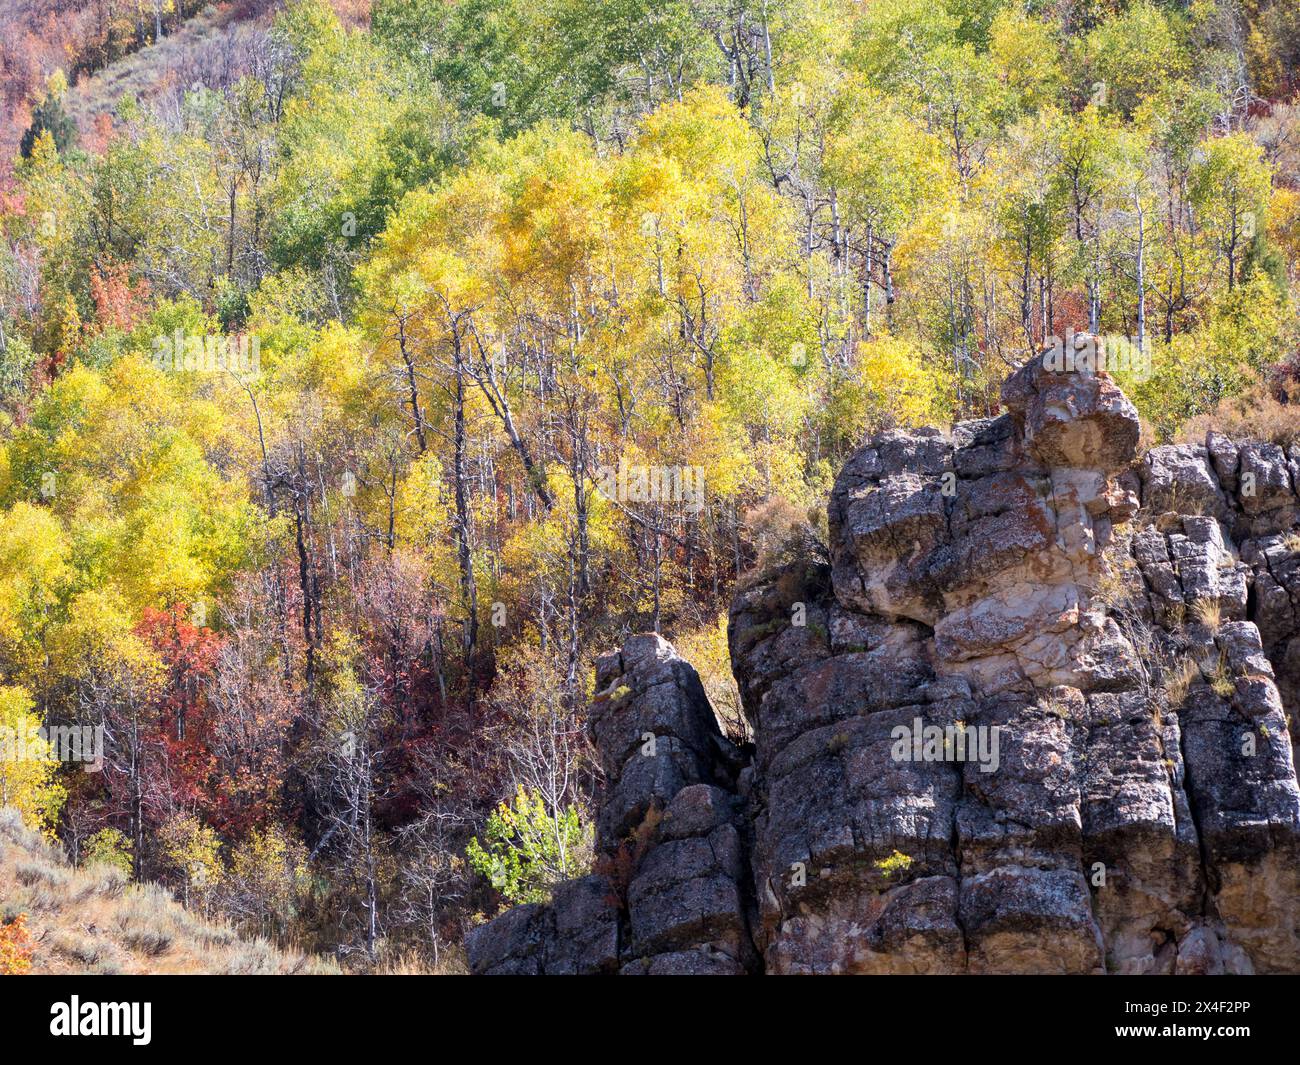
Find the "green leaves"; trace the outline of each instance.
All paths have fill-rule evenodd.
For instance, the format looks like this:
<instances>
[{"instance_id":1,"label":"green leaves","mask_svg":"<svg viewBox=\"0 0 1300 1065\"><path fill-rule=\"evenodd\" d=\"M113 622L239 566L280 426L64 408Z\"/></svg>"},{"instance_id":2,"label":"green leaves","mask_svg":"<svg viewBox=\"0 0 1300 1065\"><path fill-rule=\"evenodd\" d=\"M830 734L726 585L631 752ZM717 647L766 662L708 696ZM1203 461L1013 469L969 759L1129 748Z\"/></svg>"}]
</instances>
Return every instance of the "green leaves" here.
<instances>
[{"instance_id":1,"label":"green leaves","mask_svg":"<svg viewBox=\"0 0 1300 1065\"><path fill-rule=\"evenodd\" d=\"M583 875L589 869L594 830L592 825L583 821L576 807L570 806L562 810L549 810L540 793L527 791L520 785L512 802L501 802L488 819L482 844L476 837L470 841L466 853L471 866L488 880L511 904L549 901L551 890L562 881Z\"/></svg>"}]
</instances>

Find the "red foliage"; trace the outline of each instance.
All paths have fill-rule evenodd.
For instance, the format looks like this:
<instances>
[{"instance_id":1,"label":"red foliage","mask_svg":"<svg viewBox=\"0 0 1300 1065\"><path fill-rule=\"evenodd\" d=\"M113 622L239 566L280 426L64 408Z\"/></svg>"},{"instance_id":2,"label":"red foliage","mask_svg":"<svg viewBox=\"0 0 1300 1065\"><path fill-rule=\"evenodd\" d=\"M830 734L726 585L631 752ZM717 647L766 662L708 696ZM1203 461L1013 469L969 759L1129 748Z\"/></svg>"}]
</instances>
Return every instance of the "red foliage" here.
<instances>
[{"instance_id":1,"label":"red foliage","mask_svg":"<svg viewBox=\"0 0 1300 1065\"><path fill-rule=\"evenodd\" d=\"M82 147L93 154L104 154L115 135L114 120L112 114L105 112L99 112L94 116L91 133L83 135L82 142Z\"/></svg>"},{"instance_id":2,"label":"red foliage","mask_svg":"<svg viewBox=\"0 0 1300 1065\"><path fill-rule=\"evenodd\" d=\"M147 282L142 278L131 281L128 263L110 263L98 266L92 273L90 280L91 294L96 310L96 320L100 331L111 327L127 331L131 330L147 309L149 292Z\"/></svg>"},{"instance_id":3,"label":"red foliage","mask_svg":"<svg viewBox=\"0 0 1300 1065\"><path fill-rule=\"evenodd\" d=\"M1055 294L1052 306L1052 326L1058 336L1064 337L1069 329L1079 333L1086 332L1088 325L1088 303L1086 293L1078 290L1060 289Z\"/></svg>"},{"instance_id":4,"label":"red foliage","mask_svg":"<svg viewBox=\"0 0 1300 1065\"><path fill-rule=\"evenodd\" d=\"M178 604L166 610L147 609L135 631L150 643L166 668L166 680L145 711L139 729L119 729L118 745L133 744L134 757L106 758L99 794L79 792L74 798L83 819L101 807L104 821L122 827L132 822L134 798L138 785L140 819L147 825L157 827L177 813L190 813L234 838L266 820L281 785L278 732L272 729L268 743L256 697L256 682L249 681L235 701L216 700L226 642L210 629L191 623L187 606Z\"/></svg>"},{"instance_id":5,"label":"red foliage","mask_svg":"<svg viewBox=\"0 0 1300 1065\"><path fill-rule=\"evenodd\" d=\"M155 765L151 791L155 812L163 817L179 809L191 811L224 834L238 839L251 827L264 823L275 809L282 782L282 744L293 710L277 678L241 668L238 651L210 629L191 624L186 606L177 605L166 611L147 610L137 630L149 640L169 670L168 682L158 702L153 750ZM239 683L227 684L233 671Z\"/></svg>"},{"instance_id":6,"label":"red foliage","mask_svg":"<svg viewBox=\"0 0 1300 1065\"><path fill-rule=\"evenodd\" d=\"M147 609L136 631L151 644L167 668L169 678L152 709L144 743L147 754L145 762L145 806L152 820L160 823L179 810L210 809L214 804L209 785L214 766L210 748L211 714L204 690L204 681L211 676L220 642L214 633L189 623L184 606L178 605L168 610Z\"/></svg>"}]
</instances>

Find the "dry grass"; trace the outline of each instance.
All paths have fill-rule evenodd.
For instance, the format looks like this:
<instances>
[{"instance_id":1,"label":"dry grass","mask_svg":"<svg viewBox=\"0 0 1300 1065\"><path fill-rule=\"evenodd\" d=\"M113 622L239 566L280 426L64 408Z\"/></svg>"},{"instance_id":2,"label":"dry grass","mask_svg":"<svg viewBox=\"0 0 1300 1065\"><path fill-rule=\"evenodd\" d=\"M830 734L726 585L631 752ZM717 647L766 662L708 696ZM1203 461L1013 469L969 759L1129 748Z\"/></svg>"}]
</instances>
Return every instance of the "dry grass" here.
<instances>
[{"instance_id":1,"label":"dry grass","mask_svg":"<svg viewBox=\"0 0 1300 1065\"><path fill-rule=\"evenodd\" d=\"M1192 608L1193 614L1197 622L1209 629L1211 633L1217 633L1221 625L1222 619L1222 608L1218 599L1200 599L1195 601Z\"/></svg>"},{"instance_id":2,"label":"dry grass","mask_svg":"<svg viewBox=\"0 0 1300 1065\"><path fill-rule=\"evenodd\" d=\"M1230 699L1236 692L1235 684L1229 673L1226 662L1221 657L1217 666L1210 678L1210 685L1215 694L1223 699Z\"/></svg>"},{"instance_id":3,"label":"dry grass","mask_svg":"<svg viewBox=\"0 0 1300 1065\"><path fill-rule=\"evenodd\" d=\"M15 810L0 808L0 918L26 912L27 926L36 945L33 972L51 974L85 973L246 974L337 973L337 965L290 950L279 949L262 939L244 940L228 925L207 920L179 905L165 888L155 884L130 884L120 870L102 865L76 869L67 865L60 851L21 823Z\"/></svg>"},{"instance_id":4,"label":"dry grass","mask_svg":"<svg viewBox=\"0 0 1300 1065\"><path fill-rule=\"evenodd\" d=\"M437 961L420 952L409 950L390 955L381 953L373 972L379 975L401 976L406 975L463 975L468 973L468 963L463 948L458 945L443 950Z\"/></svg>"},{"instance_id":5,"label":"dry grass","mask_svg":"<svg viewBox=\"0 0 1300 1065\"><path fill-rule=\"evenodd\" d=\"M1170 669L1165 679L1165 688L1169 707L1175 710L1180 709L1185 702L1190 691L1192 684L1200 679L1200 671L1190 659L1183 658Z\"/></svg>"},{"instance_id":6,"label":"dry grass","mask_svg":"<svg viewBox=\"0 0 1300 1065\"><path fill-rule=\"evenodd\" d=\"M77 83L68 94L66 106L84 134L91 129L96 115L112 112L124 94L145 99L157 89L171 69L183 63L187 56L198 51L204 43L216 40L233 30L234 23L226 16L212 7L191 18L155 43L124 56Z\"/></svg>"},{"instance_id":7,"label":"dry grass","mask_svg":"<svg viewBox=\"0 0 1300 1065\"><path fill-rule=\"evenodd\" d=\"M1235 440L1249 439L1260 440L1286 446L1300 440L1300 407L1295 403L1282 402L1270 391L1261 387L1221 401L1213 411L1195 417L1186 422L1178 434L1178 442L1203 444L1209 431L1214 430Z\"/></svg>"}]
</instances>

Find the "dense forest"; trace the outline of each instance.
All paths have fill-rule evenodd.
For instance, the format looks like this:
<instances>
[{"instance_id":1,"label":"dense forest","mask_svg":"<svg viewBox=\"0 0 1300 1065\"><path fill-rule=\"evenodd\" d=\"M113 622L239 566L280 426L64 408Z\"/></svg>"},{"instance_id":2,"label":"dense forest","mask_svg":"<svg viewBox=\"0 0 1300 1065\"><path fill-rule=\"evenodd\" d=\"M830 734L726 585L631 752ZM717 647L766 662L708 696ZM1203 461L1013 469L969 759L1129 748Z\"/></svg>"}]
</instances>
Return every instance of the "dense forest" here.
<instances>
[{"instance_id":1,"label":"dense forest","mask_svg":"<svg viewBox=\"0 0 1300 1065\"><path fill-rule=\"evenodd\" d=\"M27 121L0 192L0 725L19 736L43 725L103 729L96 764L0 759L0 800L61 843L75 863L106 862L170 887L187 906L359 969L456 971L464 929L511 902L537 900L591 863L590 801L600 782L582 733L594 658L633 631L662 631L695 663L729 733L744 738L724 630L735 584L798 534L815 538L835 470L868 432L996 414L1001 379L1040 347L1085 330L1130 356L1114 373L1140 408L1149 442L1198 437L1209 422L1265 435L1294 432L1300 389L1300 102L1300 7L1282 0L376 0L368 13L311 0L243 11L235 44L159 91L125 93L89 123L75 120L75 98L97 71L147 52L197 12L192 5L99 0L89 5L14 5L6 42L68 33L59 49L5 48L6 107Z\"/></svg>"}]
</instances>

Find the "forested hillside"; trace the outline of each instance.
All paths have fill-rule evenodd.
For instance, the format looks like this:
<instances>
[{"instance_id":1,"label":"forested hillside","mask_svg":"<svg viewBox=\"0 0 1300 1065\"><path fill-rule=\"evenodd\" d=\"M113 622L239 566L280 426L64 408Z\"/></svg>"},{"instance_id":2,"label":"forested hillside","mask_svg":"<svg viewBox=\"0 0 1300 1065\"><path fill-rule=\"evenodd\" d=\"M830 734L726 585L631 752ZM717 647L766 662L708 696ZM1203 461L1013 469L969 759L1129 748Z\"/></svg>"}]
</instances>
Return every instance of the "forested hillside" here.
<instances>
[{"instance_id":1,"label":"forested hillside","mask_svg":"<svg viewBox=\"0 0 1300 1065\"><path fill-rule=\"evenodd\" d=\"M596 766L582 734L595 657L636 631L661 631L696 665L732 739L746 738L724 632L735 583L789 540L822 536L832 476L868 432L994 415L1007 373L1073 331L1104 335L1151 444L1203 433L1207 424L1279 438L1297 432L1300 341L1300 8L1285 0L381 0L343 21L326 0L295 0L269 14L163 8L178 29L189 14L239 25L155 93L114 75L114 61L147 65L156 42L133 3L97 0L119 33L93 55L34 51L5 107L32 112L0 203L0 725L24 736L39 725L104 729L96 765L0 759L0 797L84 864L104 860L171 887L189 906L284 944L339 955L349 967L457 968L465 929L510 902L539 900L590 865ZM122 95L93 108L76 94L92 74ZM5 15L38 40L48 31L31 3Z\"/></svg>"}]
</instances>

